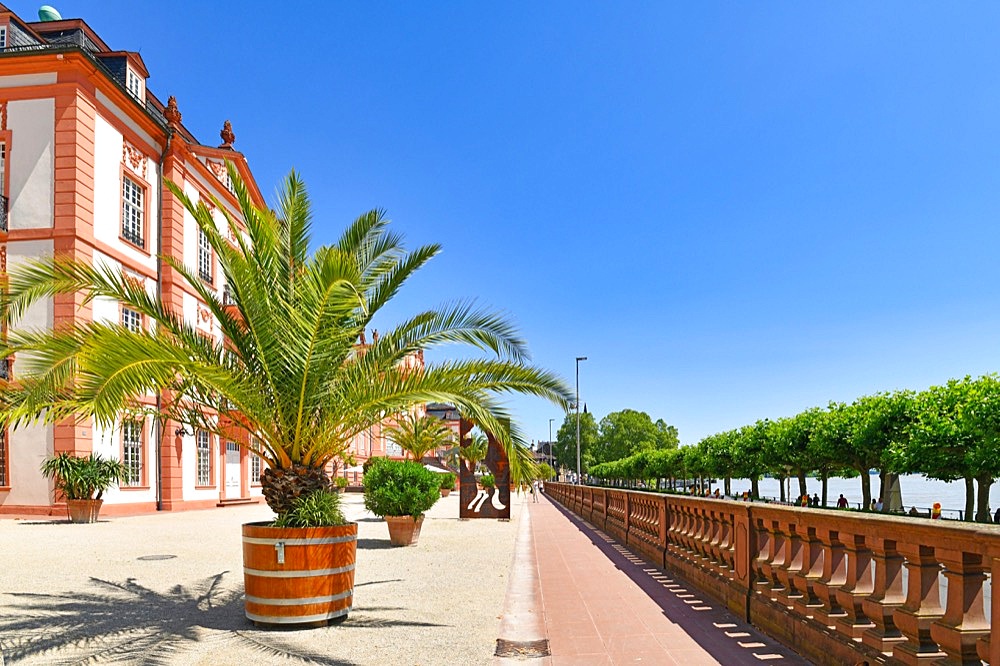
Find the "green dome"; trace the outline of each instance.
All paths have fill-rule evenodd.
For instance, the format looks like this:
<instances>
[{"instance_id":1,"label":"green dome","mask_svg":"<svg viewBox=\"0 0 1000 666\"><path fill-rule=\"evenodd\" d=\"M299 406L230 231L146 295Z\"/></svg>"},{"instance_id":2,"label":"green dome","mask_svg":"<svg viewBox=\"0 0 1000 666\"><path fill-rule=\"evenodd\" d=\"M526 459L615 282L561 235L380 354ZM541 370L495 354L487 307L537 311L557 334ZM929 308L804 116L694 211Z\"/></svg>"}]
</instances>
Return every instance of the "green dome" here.
<instances>
[{"instance_id":1,"label":"green dome","mask_svg":"<svg viewBox=\"0 0 1000 666\"><path fill-rule=\"evenodd\" d=\"M62 20L60 13L54 8L48 5L43 5L38 11L39 20L44 22L49 21L55 21Z\"/></svg>"}]
</instances>

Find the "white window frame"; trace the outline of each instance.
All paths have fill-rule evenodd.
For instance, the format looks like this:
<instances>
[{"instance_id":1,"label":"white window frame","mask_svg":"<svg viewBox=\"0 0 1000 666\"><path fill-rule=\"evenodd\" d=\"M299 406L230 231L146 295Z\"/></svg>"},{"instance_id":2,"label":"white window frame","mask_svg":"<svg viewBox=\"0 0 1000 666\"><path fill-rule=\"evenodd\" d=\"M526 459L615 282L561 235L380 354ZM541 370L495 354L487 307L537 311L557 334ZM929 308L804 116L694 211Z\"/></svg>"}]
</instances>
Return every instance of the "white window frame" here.
<instances>
[{"instance_id":1,"label":"white window frame","mask_svg":"<svg viewBox=\"0 0 1000 666\"><path fill-rule=\"evenodd\" d=\"M129 330L135 333L140 333L142 330L142 316L139 312L123 306L121 310L122 325Z\"/></svg>"},{"instance_id":2,"label":"white window frame","mask_svg":"<svg viewBox=\"0 0 1000 666\"><path fill-rule=\"evenodd\" d=\"M196 435L196 485L201 486L212 486L211 442L210 435L206 430L197 430Z\"/></svg>"},{"instance_id":3,"label":"white window frame","mask_svg":"<svg viewBox=\"0 0 1000 666\"><path fill-rule=\"evenodd\" d=\"M7 26L0 26L0 51L5 50L7 46L7 37L8 33L7 30Z\"/></svg>"},{"instance_id":4,"label":"white window frame","mask_svg":"<svg viewBox=\"0 0 1000 666\"><path fill-rule=\"evenodd\" d=\"M141 486L143 481L142 423L138 421L131 421L127 420L122 423L122 462L126 469L126 473L122 483L123 486Z\"/></svg>"},{"instance_id":5,"label":"white window frame","mask_svg":"<svg viewBox=\"0 0 1000 666\"><path fill-rule=\"evenodd\" d=\"M127 69L126 78L126 86L129 93L138 100L143 100L143 79L135 72L131 69Z\"/></svg>"},{"instance_id":6,"label":"white window frame","mask_svg":"<svg viewBox=\"0 0 1000 666\"><path fill-rule=\"evenodd\" d=\"M212 285L214 277L212 268L213 256L212 248L209 241L208 236L200 226L198 228L198 274L201 279Z\"/></svg>"},{"instance_id":7,"label":"white window frame","mask_svg":"<svg viewBox=\"0 0 1000 666\"><path fill-rule=\"evenodd\" d=\"M122 181L122 237L131 243L139 247L144 247L144 218L145 190L137 181L124 174Z\"/></svg>"}]
</instances>

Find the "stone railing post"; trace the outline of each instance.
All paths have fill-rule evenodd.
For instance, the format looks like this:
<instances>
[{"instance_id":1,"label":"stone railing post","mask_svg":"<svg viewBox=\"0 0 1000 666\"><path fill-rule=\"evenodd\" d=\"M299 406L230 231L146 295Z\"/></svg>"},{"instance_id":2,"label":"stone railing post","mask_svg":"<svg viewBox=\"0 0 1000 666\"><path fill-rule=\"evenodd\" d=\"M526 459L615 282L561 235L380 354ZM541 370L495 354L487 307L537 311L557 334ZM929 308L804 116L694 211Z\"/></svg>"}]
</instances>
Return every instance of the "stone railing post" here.
<instances>
[{"instance_id":1,"label":"stone railing post","mask_svg":"<svg viewBox=\"0 0 1000 666\"><path fill-rule=\"evenodd\" d=\"M865 537L860 535L852 535L848 538L842 538L847 556L847 578L844 584L834 591L839 605L846 614L836 619L837 630L853 638L860 638L867 630L874 628L874 624L865 616L862 606L863 600L873 592L873 584L871 567L872 563L871 552L865 544Z\"/></svg>"},{"instance_id":2,"label":"stone railing post","mask_svg":"<svg viewBox=\"0 0 1000 666\"><path fill-rule=\"evenodd\" d=\"M903 557L896 551L896 541L877 536L867 539L875 565L873 593L863 600L862 607L866 616L875 625L862 635L862 643L888 655L892 650L894 645L906 640L894 623L893 616L895 609L900 608L905 600L903 581Z\"/></svg>"},{"instance_id":3,"label":"stone railing post","mask_svg":"<svg viewBox=\"0 0 1000 666\"><path fill-rule=\"evenodd\" d=\"M791 581L796 591L791 600L793 608L796 612L805 617L813 617L813 609L822 607L822 602L815 594L814 584L822 578L824 567L824 556L823 545L816 536L816 528L808 527L800 537L803 551L803 566L801 572L794 575Z\"/></svg>"},{"instance_id":4,"label":"stone railing post","mask_svg":"<svg viewBox=\"0 0 1000 666\"><path fill-rule=\"evenodd\" d=\"M805 565L803 541L800 532L803 527L790 522L787 527L786 550L786 566L778 571L778 576L782 584L782 590L777 594L776 600L791 609L796 599L801 599L802 595L794 585L794 578L802 573Z\"/></svg>"},{"instance_id":5,"label":"stone railing post","mask_svg":"<svg viewBox=\"0 0 1000 666\"><path fill-rule=\"evenodd\" d=\"M830 628L835 628L836 619L847 614L840 607L836 597L835 590L846 582L847 577L846 570L847 565L844 544L840 541L838 531L827 528L817 529L817 537L822 545L823 555L823 570L819 580L814 583L813 587L817 598L822 604L813 608L813 616L816 621Z\"/></svg>"},{"instance_id":6,"label":"stone railing post","mask_svg":"<svg viewBox=\"0 0 1000 666\"><path fill-rule=\"evenodd\" d=\"M945 656L931 637L930 625L942 616L939 592L939 578L940 566L934 554L934 547L917 544L899 542L896 547L906 559L907 575L907 595L904 604L894 612L893 620L907 641L894 645L892 654L894 659L908 666L921 666Z\"/></svg>"},{"instance_id":7,"label":"stone railing post","mask_svg":"<svg viewBox=\"0 0 1000 666\"><path fill-rule=\"evenodd\" d=\"M990 627L985 617L983 584L987 577L982 555L955 550L937 549L935 553L938 561L945 566L944 575L947 580L947 601L944 615L930 626L931 637L948 658L941 663L954 664L980 664L975 645L978 639L989 635Z\"/></svg>"},{"instance_id":8,"label":"stone railing post","mask_svg":"<svg viewBox=\"0 0 1000 666\"><path fill-rule=\"evenodd\" d=\"M778 573L786 564L786 536L782 531L782 527L777 520L769 520L764 523L769 536L768 552L766 560L761 563L760 570L764 579L758 582L758 591L764 596L770 599L775 599L784 589Z\"/></svg>"}]
</instances>

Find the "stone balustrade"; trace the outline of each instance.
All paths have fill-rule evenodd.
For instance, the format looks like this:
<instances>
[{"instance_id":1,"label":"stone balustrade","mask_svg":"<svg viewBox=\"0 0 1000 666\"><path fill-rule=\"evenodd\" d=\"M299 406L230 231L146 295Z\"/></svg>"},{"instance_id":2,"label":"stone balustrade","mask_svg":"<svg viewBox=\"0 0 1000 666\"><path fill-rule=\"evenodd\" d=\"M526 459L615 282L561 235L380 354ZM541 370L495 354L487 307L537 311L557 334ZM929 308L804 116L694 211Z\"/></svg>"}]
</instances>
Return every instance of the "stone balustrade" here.
<instances>
[{"instance_id":1,"label":"stone balustrade","mask_svg":"<svg viewBox=\"0 0 1000 666\"><path fill-rule=\"evenodd\" d=\"M672 495L547 482L544 490L552 499L614 537L654 565L675 572L743 618L815 662L836 665L859 663L944 666L987 663L1000 666L1000 595L991 595L989 620L985 608L987 581L1000 572L1000 527L893 516Z\"/></svg>"}]
</instances>

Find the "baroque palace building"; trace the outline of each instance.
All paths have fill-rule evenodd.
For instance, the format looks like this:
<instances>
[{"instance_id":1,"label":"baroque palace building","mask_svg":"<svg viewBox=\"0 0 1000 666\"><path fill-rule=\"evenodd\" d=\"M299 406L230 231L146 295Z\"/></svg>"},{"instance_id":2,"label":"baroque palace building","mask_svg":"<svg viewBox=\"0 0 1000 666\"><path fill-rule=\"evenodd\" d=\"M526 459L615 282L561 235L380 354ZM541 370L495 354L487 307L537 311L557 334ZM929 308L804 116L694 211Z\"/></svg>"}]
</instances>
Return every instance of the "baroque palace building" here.
<instances>
[{"instance_id":1,"label":"baroque palace building","mask_svg":"<svg viewBox=\"0 0 1000 666\"><path fill-rule=\"evenodd\" d=\"M203 145L183 126L181 113L173 96L165 104L146 88L148 69L139 53L112 49L81 19L26 22L0 3L0 274L31 258L60 255L119 269L186 317L206 335L221 342L222 333L204 303L159 256L171 254L196 269L203 280L224 295L226 286L214 256L196 223L164 185L166 179L178 184L193 200L216 201L236 218L239 208L229 185L225 162L234 163L259 206L265 204L243 154L233 149L234 133L226 120L218 147ZM213 434L150 418L143 422L127 420L106 431L86 421L24 427L0 434L0 514L52 514L63 510L39 467L44 458L60 451L83 455L94 452L121 460L129 470L126 482L104 494L106 514L201 508L260 500L261 461L239 443L247 437L234 432L232 441L220 441ZM72 322L115 320L136 329L148 325L139 314L108 300L85 303L78 297L58 297L32 309L18 326L51 328ZM357 462L387 453L380 425L360 435L350 448ZM16 359L0 360L0 378L17 380ZM225 228L221 210L216 220Z\"/></svg>"}]
</instances>

